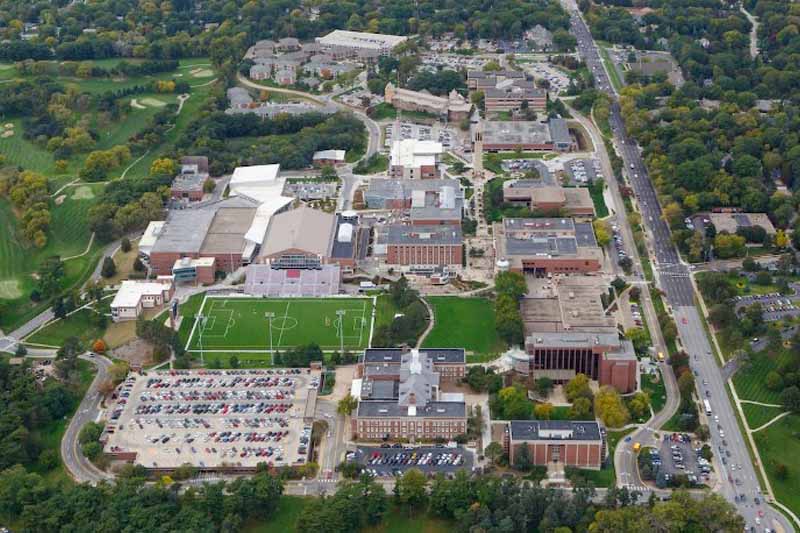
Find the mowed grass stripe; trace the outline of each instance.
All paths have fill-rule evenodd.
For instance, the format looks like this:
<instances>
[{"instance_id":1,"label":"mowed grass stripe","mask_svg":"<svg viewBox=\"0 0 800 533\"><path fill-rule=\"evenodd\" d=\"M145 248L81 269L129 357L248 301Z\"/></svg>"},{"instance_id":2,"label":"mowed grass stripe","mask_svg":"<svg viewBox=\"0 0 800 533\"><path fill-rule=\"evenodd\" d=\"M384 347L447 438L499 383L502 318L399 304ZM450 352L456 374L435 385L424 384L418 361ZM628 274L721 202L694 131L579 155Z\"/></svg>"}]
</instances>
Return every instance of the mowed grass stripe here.
<instances>
[{"instance_id":1,"label":"mowed grass stripe","mask_svg":"<svg viewBox=\"0 0 800 533\"><path fill-rule=\"evenodd\" d=\"M783 349L774 356L768 356L764 352L753 355L750 361L734 375L733 380L739 399L776 404L780 404L780 391L771 391L766 386L766 377L768 373L779 368L782 362L791 357Z\"/></svg>"},{"instance_id":2,"label":"mowed grass stripe","mask_svg":"<svg viewBox=\"0 0 800 533\"><path fill-rule=\"evenodd\" d=\"M270 340L266 312L274 313L272 332L273 347L283 349L315 342L325 349L334 349L340 346L336 310L344 310L344 345L348 348L355 349L367 347L372 300L363 298L331 299L307 299L291 298L277 299L247 298L207 298L200 314L210 317L202 334L202 350L268 350ZM189 342L190 350L200 350L201 332L199 325Z\"/></svg>"}]
</instances>

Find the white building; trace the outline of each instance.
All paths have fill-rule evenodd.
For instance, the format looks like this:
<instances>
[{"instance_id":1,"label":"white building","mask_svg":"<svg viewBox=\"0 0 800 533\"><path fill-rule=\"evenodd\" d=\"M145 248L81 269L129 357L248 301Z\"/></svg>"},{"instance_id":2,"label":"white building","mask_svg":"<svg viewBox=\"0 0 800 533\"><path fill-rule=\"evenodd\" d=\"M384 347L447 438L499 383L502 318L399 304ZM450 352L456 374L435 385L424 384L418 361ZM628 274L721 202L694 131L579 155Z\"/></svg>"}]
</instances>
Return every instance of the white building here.
<instances>
[{"instance_id":1,"label":"white building","mask_svg":"<svg viewBox=\"0 0 800 533\"><path fill-rule=\"evenodd\" d=\"M138 244L138 248L139 254L149 257L150 253L162 230L165 224L165 221L151 221L148 225Z\"/></svg>"},{"instance_id":2,"label":"white building","mask_svg":"<svg viewBox=\"0 0 800 533\"><path fill-rule=\"evenodd\" d=\"M442 144L434 141L421 141L414 139L395 140L390 151L390 167L389 172L391 177L406 179L434 179L439 177L439 160L443 150Z\"/></svg>"},{"instance_id":3,"label":"white building","mask_svg":"<svg viewBox=\"0 0 800 533\"><path fill-rule=\"evenodd\" d=\"M320 44L323 50L337 59L358 56L363 52L371 52L377 55L388 55L399 45L408 39L404 36L366 33L343 30L335 30L326 36L316 38L316 42Z\"/></svg>"},{"instance_id":4,"label":"white building","mask_svg":"<svg viewBox=\"0 0 800 533\"><path fill-rule=\"evenodd\" d=\"M111 304L112 321L135 320L144 309L154 308L166 304L171 298L174 291L173 276L159 276L156 281L132 280L123 281Z\"/></svg>"}]
</instances>

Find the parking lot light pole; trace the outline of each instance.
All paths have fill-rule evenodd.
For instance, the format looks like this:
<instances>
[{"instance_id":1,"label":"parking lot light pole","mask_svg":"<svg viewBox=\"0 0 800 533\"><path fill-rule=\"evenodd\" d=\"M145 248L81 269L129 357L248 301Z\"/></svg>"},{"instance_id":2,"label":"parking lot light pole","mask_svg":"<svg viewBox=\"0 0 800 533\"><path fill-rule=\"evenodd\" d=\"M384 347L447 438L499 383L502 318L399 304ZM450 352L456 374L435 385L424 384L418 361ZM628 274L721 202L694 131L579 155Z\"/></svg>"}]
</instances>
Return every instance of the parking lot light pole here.
<instances>
[{"instance_id":1,"label":"parking lot light pole","mask_svg":"<svg viewBox=\"0 0 800 533\"><path fill-rule=\"evenodd\" d=\"M343 323L345 314L345 310L336 310L336 314L339 319L340 346L340 357L343 357Z\"/></svg>"},{"instance_id":2,"label":"parking lot light pole","mask_svg":"<svg viewBox=\"0 0 800 533\"><path fill-rule=\"evenodd\" d=\"M274 357L273 344L272 325L272 321L275 316L275 312L266 312L265 317L268 322L269 331L270 349L271 359L271 363L274 367Z\"/></svg>"}]
</instances>

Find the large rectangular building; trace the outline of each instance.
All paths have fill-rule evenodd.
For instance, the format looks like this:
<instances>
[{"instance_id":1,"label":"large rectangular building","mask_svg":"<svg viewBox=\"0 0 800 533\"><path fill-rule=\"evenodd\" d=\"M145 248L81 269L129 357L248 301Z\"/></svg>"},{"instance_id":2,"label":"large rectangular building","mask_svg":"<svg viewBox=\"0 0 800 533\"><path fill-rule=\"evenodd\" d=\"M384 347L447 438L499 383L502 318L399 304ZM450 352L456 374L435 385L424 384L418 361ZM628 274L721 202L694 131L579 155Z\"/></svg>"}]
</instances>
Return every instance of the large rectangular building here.
<instances>
[{"instance_id":1,"label":"large rectangular building","mask_svg":"<svg viewBox=\"0 0 800 533\"><path fill-rule=\"evenodd\" d=\"M571 276L554 279L549 286L549 291L522 299L520 304L525 331L525 354L512 355L513 369L519 374L537 379L545 376L557 383L565 383L580 372L601 385L612 385L624 394L637 390L638 362L631 341L620 338L614 317L606 313L601 297L607 290L606 281L599 277Z\"/></svg>"},{"instance_id":2,"label":"large rectangular building","mask_svg":"<svg viewBox=\"0 0 800 533\"><path fill-rule=\"evenodd\" d=\"M399 179L383 179L375 178L370 181L369 186L365 194L365 200L369 209L389 209L403 211L409 215L410 222L415 225L460 225L462 220L464 201L464 193L458 180L446 179L417 180Z\"/></svg>"},{"instance_id":3,"label":"large rectangular building","mask_svg":"<svg viewBox=\"0 0 800 533\"><path fill-rule=\"evenodd\" d=\"M561 215L570 216L582 216L593 217L595 213L594 204L588 189L583 187L562 187L558 185L546 185L540 180L518 180L505 182L503 186L503 198L504 202L527 207L540 214L555 216Z\"/></svg>"},{"instance_id":4,"label":"large rectangular building","mask_svg":"<svg viewBox=\"0 0 800 533\"><path fill-rule=\"evenodd\" d=\"M457 382L466 375L466 357L464 348L428 348L422 350L432 361L434 370L438 372L443 381ZM356 371L356 377L364 377L367 373L367 368L371 366L373 370L377 368L387 368L399 374L402 356L409 351L401 348L369 348L360 356Z\"/></svg>"},{"instance_id":5,"label":"large rectangular building","mask_svg":"<svg viewBox=\"0 0 800 533\"><path fill-rule=\"evenodd\" d=\"M513 271L529 273L539 277L555 274L585 274L600 271L603 265L603 254L595 239L592 223L577 222L571 218L532 218L528 219L508 218L493 225L493 236L496 255L503 267Z\"/></svg>"},{"instance_id":6,"label":"large rectangular building","mask_svg":"<svg viewBox=\"0 0 800 533\"><path fill-rule=\"evenodd\" d=\"M534 87L532 82L518 81L507 84L499 84L494 87L489 87L484 90L484 104L487 113L493 112L514 111L522 110L525 106L529 109L540 113L546 111L548 95L546 90Z\"/></svg>"},{"instance_id":7,"label":"large rectangular building","mask_svg":"<svg viewBox=\"0 0 800 533\"><path fill-rule=\"evenodd\" d=\"M406 41L408 37L402 36L379 34L341 30L335 30L325 36L316 38L316 42L320 45L323 51L337 59L361 57L367 55L387 56L391 54L395 48Z\"/></svg>"},{"instance_id":8,"label":"large rectangular building","mask_svg":"<svg viewBox=\"0 0 800 533\"><path fill-rule=\"evenodd\" d=\"M360 400L351 421L351 428L354 439L371 440L399 440L408 441L442 439L454 440L456 436L465 434L467 430L467 413L463 395L457 394L441 395L440 390L441 374L435 363L435 350L414 351L365 354L359 364L359 378L354 379L351 394ZM442 353L443 363L452 354ZM383 359L383 362L366 362L375 358ZM463 357L463 352L454 355ZM394 363L399 355L399 364Z\"/></svg>"},{"instance_id":9,"label":"large rectangular building","mask_svg":"<svg viewBox=\"0 0 800 533\"><path fill-rule=\"evenodd\" d=\"M172 276L161 276L156 281L128 280L123 281L110 306L112 319L114 322L128 320L134 320L146 309L159 307L169 302L175 292Z\"/></svg>"},{"instance_id":10,"label":"large rectangular building","mask_svg":"<svg viewBox=\"0 0 800 533\"><path fill-rule=\"evenodd\" d=\"M394 224L387 226L383 239L387 247L386 264L405 267L420 268L440 267L457 268L462 266L463 256L463 238L460 226L454 225L433 225L435 226Z\"/></svg>"},{"instance_id":11,"label":"large rectangular building","mask_svg":"<svg viewBox=\"0 0 800 533\"><path fill-rule=\"evenodd\" d=\"M434 141L420 141L415 139L394 140L390 152L389 174L392 178L405 179L435 179L440 177L439 167L440 159L443 149L442 144Z\"/></svg>"},{"instance_id":12,"label":"large rectangular building","mask_svg":"<svg viewBox=\"0 0 800 533\"><path fill-rule=\"evenodd\" d=\"M545 123L534 121L483 121L482 128L483 150L491 152L520 150L536 150L565 152L574 149L575 144L569 133L567 123L562 119L554 118Z\"/></svg>"},{"instance_id":13,"label":"large rectangular building","mask_svg":"<svg viewBox=\"0 0 800 533\"><path fill-rule=\"evenodd\" d=\"M155 275L170 275L175 264L180 258L214 258L217 270L230 272L251 261L256 245L246 237L254 221L259 204L255 200L245 197L232 197L204 205L195 209L171 210L150 251L150 265Z\"/></svg>"},{"instance_id":14,"label":"large rectangular building","mask_svg":"<svg viewBox=\"0 0 800 533\"><path fill-rule=\"evenodd\" d=\"M604 439L597 421L526 420L522 421L508 421L504 430L503 445L508 455L510 464L515 465L520 450L523 446L528 448L528 456L534 465L542 466L553 463L579 468L600 469L606 452Z\"/></svg>"},{"instance_id":15,"label":"large rectangular building","mask_svg":"<svg viewBox=\"0 0 800 533\"><path fill-rule=\"evenodd\" d=\"M391 83L387 83L384 92L384 101L399 110L427 113L453 121L459 121L468 117L472 107L471 103L454 89L446 97L434 95L427 91L415 91L396 87Z\"/></svg>"}]
</instances>

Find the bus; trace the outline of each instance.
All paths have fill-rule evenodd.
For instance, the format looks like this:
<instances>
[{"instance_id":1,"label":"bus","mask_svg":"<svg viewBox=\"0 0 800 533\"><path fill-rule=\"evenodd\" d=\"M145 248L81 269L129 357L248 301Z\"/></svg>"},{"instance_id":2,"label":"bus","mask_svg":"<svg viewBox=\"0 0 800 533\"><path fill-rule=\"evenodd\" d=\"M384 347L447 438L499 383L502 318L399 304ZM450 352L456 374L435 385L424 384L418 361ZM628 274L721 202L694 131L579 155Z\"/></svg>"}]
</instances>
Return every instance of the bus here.
<instances>
[{"instance_id":1,"label":"bus","mask_svg":"<svg viewBox=\"0 0 800 533\"><path fill-rule=\"evenodd\" d=\"M705 409L706 415L709 416L712 414L711 407L710 403L708 399L703 400L703 401Z\"/></svg>"}]
</instances>

